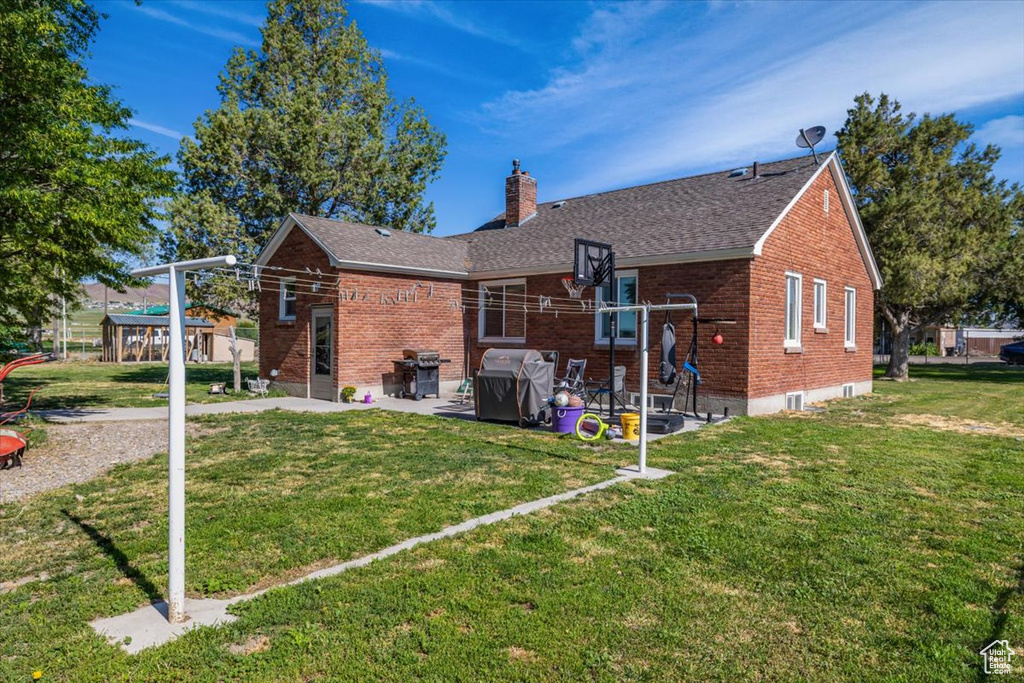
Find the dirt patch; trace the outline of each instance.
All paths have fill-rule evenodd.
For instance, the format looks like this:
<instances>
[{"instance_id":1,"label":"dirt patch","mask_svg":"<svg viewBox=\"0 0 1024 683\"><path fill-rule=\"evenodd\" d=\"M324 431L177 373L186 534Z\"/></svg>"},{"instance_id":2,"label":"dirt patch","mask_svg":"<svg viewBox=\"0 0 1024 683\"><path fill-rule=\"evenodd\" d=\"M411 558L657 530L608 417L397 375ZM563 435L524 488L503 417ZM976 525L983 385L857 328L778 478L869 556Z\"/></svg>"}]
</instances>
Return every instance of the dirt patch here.
<instances>
[{"instance_id":1,"label":"dirt patch","mask_svg":"<svg viewBox=\"0 0 1024 683\"><path fill-rule=\"evenodd\" d=\"M976 434L1011 437L1024 437L1024 429L1007 422L995 423L990 423L960 418L925 414L909 414L896 417L896 422L902 425L918 427L922 426L941 431L949 431L967 434Z\"/></svg>"},{"instance_id":2,"label":"dirt patch","mask_svg":"<svg viewBox=\"0 0 1024 683\"><path fill-rule=\"evenodd\" d=\"M415 565L415 569L418 571L428 571L444 565L447 562L443 559L437 558L429 558L420 562Z\"/></svg>"},{"instance_id":3,"label":"dirt patch","mask_svg":"<svg viewBox=\"0 0 1024 683\"><path fill-rule=\"evenodd\" d=\"M2 594L10 592L25 584L36 581L45 581L49 579L49 575L47 572L43 572L38 575L32 575L23 577L9 581L0 582L0 594Z\"/></svg>"},{"instance_id":4,"label":"dirt patch","mask_svg":"<svg viewBox=\"0 0 1024 683\"><path fill-rule=\"evenodd\" d=\"M236 643L228 645L227 649L231 654L238 655L249 655L260 652L264 652L270 648L270 639L264 635L249 637L244 643Z\"/></svg>"},{"instance_id":5,"label":"dirt patch","mask_svg":"<svg viewBox=\"0 0 1024 683\"><path fill-rule=\"evenodd\" d=\"M508 649L508 654L510 661L529 662L533 662L539 658L535 652L516 646L510 646Z\"/></svg>"},{"instance_id":6,"label":"dirt patch","mask_svg":"<svg viewBox=\"0 0 1024 683\"><path fill-rule=\"evenodd\" d=\"M786 471L795 465L791 457L783 455L773 457L758 453L742 456L741 461L745 463L761 465L768 468Z\"/></svg>"}]
</instances>

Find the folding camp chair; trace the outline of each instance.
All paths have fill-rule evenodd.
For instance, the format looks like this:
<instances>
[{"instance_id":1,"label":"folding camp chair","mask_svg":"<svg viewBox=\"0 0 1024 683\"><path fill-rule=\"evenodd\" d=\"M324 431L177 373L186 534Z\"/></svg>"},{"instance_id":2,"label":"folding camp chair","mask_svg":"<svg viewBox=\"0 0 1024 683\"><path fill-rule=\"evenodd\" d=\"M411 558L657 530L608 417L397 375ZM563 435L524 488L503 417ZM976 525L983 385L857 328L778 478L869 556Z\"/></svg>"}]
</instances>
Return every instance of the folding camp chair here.
<instances>
[{"instance_id":1,"label":"folding camp chair","mask_svg":"<svg viewBox=\"0 0 1024 683\"><path fill-rule=\"evenodd\" d=\"M586 359L579 360L575 359L568 359L565 376L556 380L555 392L566 391L581 398L586 398L586 384L584 378L584 374L587 362Z\"/></svg>"},{"instance_id":2,"label":"folding camp chair","mask_svg":"<svg viewBox=\"0 0 1024 683\"><path fill-rule=\"evenodd\" d=\"M611 397L608 387L608 380L590 380L586 382L587 398L587 407L589 408L596 402L600 411L604 411L604 397L609 396L609 405L614 400L624 407L629 407L630 403L625 398L625 382L626 366L616 365L614 375L614 393Z\"/></svg>"}]
</instances>

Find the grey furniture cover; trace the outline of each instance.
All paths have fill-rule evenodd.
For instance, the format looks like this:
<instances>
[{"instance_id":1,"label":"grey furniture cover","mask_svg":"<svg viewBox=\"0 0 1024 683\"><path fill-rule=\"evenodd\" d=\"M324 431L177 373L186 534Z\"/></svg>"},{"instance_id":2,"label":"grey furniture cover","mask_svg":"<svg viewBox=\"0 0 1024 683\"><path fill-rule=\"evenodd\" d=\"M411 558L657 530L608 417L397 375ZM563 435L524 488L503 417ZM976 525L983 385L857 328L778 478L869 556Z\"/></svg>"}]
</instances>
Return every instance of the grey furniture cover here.
<instances>
[{"instance_id":1,"label":"grey furniture cover","mask_svg":"<svg viewBox=\"0 0 1024 683\"><path fill-rule=\"evenodd\" d=\"M476 375L474 393L477 419L517 423L523 426L533 426L549 420L547 399L552 395L554 376L554 364L545 361L542 354L536 350L492 348L486 351L482 357L479 371Z\"/></svg>"}]
</instances>

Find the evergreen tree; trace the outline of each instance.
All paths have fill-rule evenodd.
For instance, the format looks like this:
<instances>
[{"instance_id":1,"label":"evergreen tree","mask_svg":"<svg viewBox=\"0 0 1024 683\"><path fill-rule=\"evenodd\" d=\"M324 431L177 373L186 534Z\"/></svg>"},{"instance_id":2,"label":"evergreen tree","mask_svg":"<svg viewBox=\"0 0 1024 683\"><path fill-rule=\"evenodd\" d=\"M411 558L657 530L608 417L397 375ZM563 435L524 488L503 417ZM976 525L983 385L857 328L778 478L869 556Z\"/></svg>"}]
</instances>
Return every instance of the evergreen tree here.
<instances>
[{"instance_id":1,"label":"evergreen tree","mask_svg":"<svg viewBox=\"0 0 1024 683\"><path fill-rule=\"evenodd\" d=\"M883 93L877 100L867 93L857 96L843 128L837 135L843 163L884 282L875 299L893 345L886 376L895 379L907 379L910 335L920 328L938 323L956 322L969 315L994 308L1000 298L1010 297L1011 280L1015 273L1018 281L1024 238L1021 234L1021 188L996 180L991 171L1001 152L993 145L980 149L968 140L973 130L970 124L958 121L952 113L939 116L902 114L900 104Z\"/></svg>"},{"instance_id":2,"label":"evergreen tree","mask_svg":"<svg viewBox=\"0 0 1024 683\"><path fill-rule=\"evenodd\" d=\"M183 173L182 195L172 206L172 230L167 248L181 258L196 258L229 251L250 262L289 211L419 232L430 232L434 226L433 205L422 203L426 186L438 173L445 155L445 138L412 102L396 103L390 94L380 52L371 48L339 0L275 0L270 3L259 51L236 49L219 78L220 107L206 113L194 124L195 139L184 140L178 157ZM199 283L192 295L225 306L252 307L251 298L241 285L214 279Z\"/></svg>"}]
</instances>

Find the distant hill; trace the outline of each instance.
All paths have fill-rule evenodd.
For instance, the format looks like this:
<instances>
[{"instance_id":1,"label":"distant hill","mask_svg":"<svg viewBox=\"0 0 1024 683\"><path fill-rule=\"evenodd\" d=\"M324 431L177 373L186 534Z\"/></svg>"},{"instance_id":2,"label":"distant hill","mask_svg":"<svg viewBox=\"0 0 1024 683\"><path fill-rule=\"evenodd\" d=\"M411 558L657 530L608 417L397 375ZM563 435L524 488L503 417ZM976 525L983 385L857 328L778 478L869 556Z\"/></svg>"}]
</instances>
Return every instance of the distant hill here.
<instances>
[{"instance_id":1,"label":"distant hill","mask_svg":"<svg viewBox=\"0 0 1024 683\"><path fill-rule=\"evenodd\" d=\"M151 304L169 303L169 288L167 284L153 283L147 288L131 288L122 294L111 288L107 289L107 300L112 303L118 302L142 305L144 301ZM85 300L103 304L105 289L104 285L99 283L83 284Z\"/></svg>"}]
</instances>

